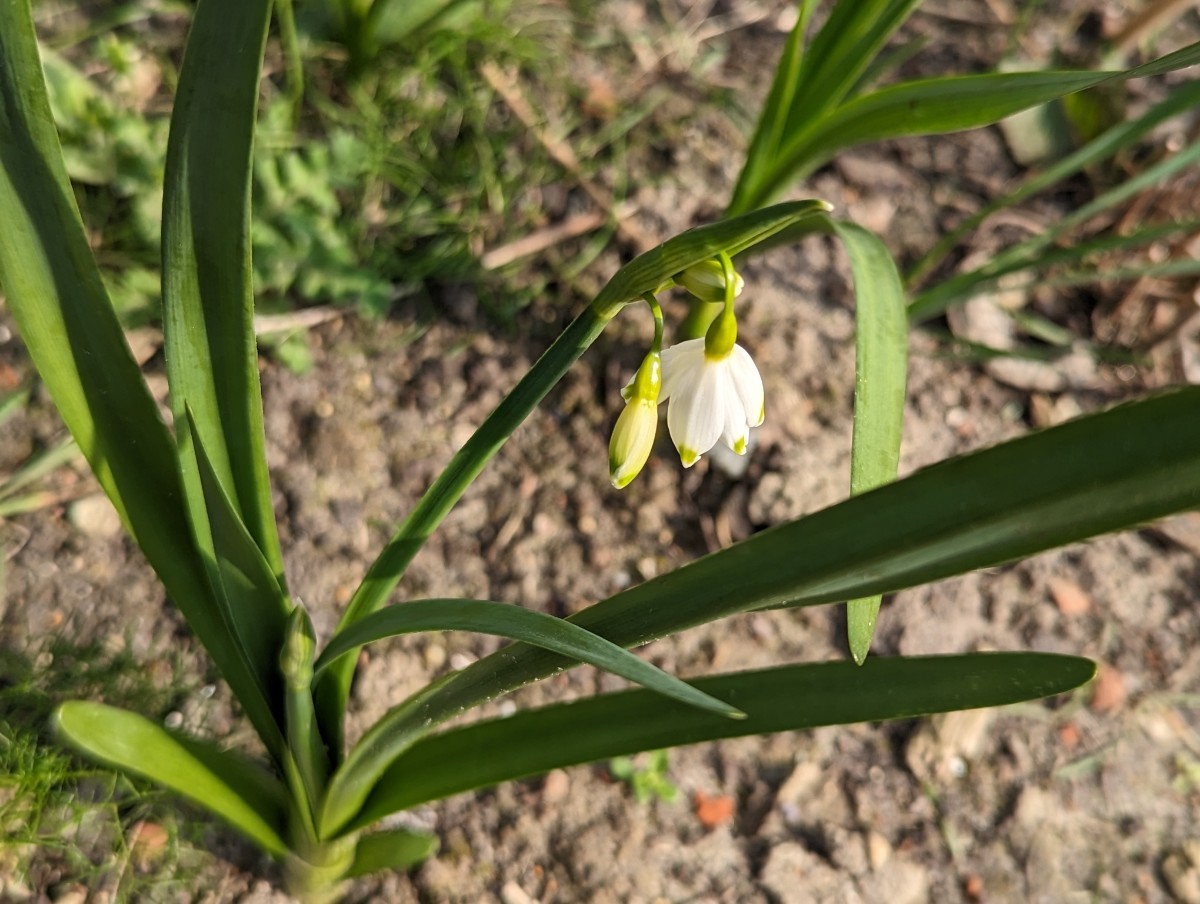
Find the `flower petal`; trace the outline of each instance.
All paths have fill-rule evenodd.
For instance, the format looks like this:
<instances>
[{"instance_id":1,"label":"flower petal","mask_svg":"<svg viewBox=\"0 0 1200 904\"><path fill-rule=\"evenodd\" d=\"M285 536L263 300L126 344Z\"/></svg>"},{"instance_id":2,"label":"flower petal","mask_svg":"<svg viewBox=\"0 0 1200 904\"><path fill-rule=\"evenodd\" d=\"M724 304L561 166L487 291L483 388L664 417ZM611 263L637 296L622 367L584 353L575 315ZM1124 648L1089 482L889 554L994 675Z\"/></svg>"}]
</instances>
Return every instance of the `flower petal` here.
<instances>
[{"instance_id":1,"label":"flower petal","mask_svg":"<svg viewBox=\"0 0 1200 904\"><path fill-rule=\"evenodd\" d=\"M741 345L735 345L728 362L732 382L749 426L756 427L762 424L765 414L765 395L761 376L749 353Z\"/></svg>"},{"instance_id":2,"label":"flower petal","mask_svg":"<svg viewBox=\"0 0 1200 904\"><path fill-rule=\"evenodd\" d=\"M685 467L690 467L719 440L723 429L728 388L720 368L705 364L695 375L696 379L681 382L668 408L668 428Z\"/></svg>"},{"instance_id":3,"label":"flower petal","mask_svg":"<svg viewBox=\"0 0 1200 904\"><path fill-rule=\"evenodd\" d=\"M690 382L698 378L698 373L692 373L705 364L703 338L683 341L665 349L661 352L662 372L662 382L659 398L660 402L666 401L679 385L681 380Z\"/></svg>"}]
</instances>

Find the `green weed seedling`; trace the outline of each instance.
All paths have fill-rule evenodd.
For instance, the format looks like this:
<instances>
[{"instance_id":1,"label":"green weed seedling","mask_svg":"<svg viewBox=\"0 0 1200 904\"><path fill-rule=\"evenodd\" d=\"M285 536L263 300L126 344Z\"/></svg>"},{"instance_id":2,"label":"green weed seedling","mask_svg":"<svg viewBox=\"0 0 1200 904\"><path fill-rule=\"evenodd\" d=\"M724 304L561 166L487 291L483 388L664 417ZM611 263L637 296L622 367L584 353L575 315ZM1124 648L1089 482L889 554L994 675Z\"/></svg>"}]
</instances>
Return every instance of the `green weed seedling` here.
<instances>
[{"instance_id":1,"label":"green weed seedling","mask_svg":"<svg viewBox=\"0 0 1200 904\"><path fill-rule=\"evenodd\" d=\"M628 786L638 804L645 805L656 799L666 803L673 803L678 797L678 789L669 777L669 751L664 749L642 753L633 757L624 756L611 759L608 764L609 772Z\"/></svg>"},{"instance_id":2,"label":"green weed seedling","mask_svg":"<svg viewBox=\"0 0 1200 904\"><path fill-rule=\"evenodd\" d=\"M1185 68L1200 61L1198 45L1128 72L1063 71L959 76L865 89L863 75L914 2L837 3L817 33L806 29L814 3L804 2L727 217L677 235L620 268L462 446L385 544L322 646L286 578L266 464L254 316L252 161L271 5L267 0L199 0L192 20L171 119L163 177L161 300L173 426L167 428L129 351L76 206L48 98L28 0L0 4L0 279L32 359L103 489L237 699L260 744L236 751L177 732L134 710L83 700L58 705L53 720L59 739L90 757L167 787L219 816L280 863L287 888L306 901L334 900L347 879L380 869L405 869L434 854L438 838L416 829L381 827L392 814L450 795L575 764L717 739L1007 704L1065 692L1091 679L1095 666L1081 657L1024 652L916 657L866 657L880 595L1001 563L1200 505L1200 387L1159 394L895 479L905 393L908 321L916 311L885 245L865 228L831 218L829 205L815 198L762 206L787 183L847 146L890 137L970 128L1098 83ZM650 452L661 405L684 467L720 443L745 453L748 434L770 411L757 367L739 340L740 260L813 232L835 236L847 251L855 286L858 343L850 498L615 594L564 620L496 600L392 598L409 564L493 455L620 312L650 310L656 336L629 384L610 448L610 480L623 487L634 480ZM852 661L802 663L680 680L630 651L656 638L738 613L849 601ZM361 647L403 633L447 630L491 633L515 642L418 690L348 745L344 728ZM580 662L610 671L635 687L455 726L447 724L466 711ZM684 286L712 313L711 326L685 342L664 346L659 294ZM280 184L304 184L302 167ZM375 2L380 15L404 4ZM313 191L315 209L332 209Z\"/></svg>"}]
</instances>

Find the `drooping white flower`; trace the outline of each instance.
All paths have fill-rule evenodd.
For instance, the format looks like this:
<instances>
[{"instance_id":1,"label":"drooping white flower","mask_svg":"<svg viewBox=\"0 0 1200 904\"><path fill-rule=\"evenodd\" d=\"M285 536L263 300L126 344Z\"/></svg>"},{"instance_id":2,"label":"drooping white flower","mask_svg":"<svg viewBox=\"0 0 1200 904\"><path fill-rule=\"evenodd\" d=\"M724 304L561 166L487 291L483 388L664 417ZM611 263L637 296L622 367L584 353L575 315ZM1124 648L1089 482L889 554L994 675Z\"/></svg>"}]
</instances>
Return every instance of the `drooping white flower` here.
<instances>
[{"instance_id":1,"label":"drooping white flower","mask_svg":"<svg viewBox=\"0 0 1200 904\"><path fill-rule=\"evenodd\" d=\"M764 390L760 374L749 353L738 344L699 337L662 350L662 387L658 401L668 401L668 429L685 467L690 467L720 440L736 453L745 454L750 428L761 425L765 414Z\"/></svg>"}]
</instances>

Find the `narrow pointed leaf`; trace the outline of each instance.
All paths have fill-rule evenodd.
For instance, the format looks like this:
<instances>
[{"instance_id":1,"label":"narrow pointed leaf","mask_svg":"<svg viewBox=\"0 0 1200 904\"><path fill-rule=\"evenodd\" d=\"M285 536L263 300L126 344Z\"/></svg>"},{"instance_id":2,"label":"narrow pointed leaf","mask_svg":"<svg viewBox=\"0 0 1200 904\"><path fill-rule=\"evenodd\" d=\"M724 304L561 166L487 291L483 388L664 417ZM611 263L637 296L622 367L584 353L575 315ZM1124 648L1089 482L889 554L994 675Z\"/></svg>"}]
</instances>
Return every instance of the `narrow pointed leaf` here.
<instances>
[{"instance_id":1,"label":"narrow pointed leaf","mask_svg":"<svg viewBox=\"0 0 1200 904\"><path fill-rule=\"evenodd\" d=\"M778 526L646 583L630 588L571 617L570 621L627 648L738 612L771 607L816 605L894 591L1005 562L1112 531L1126 529L1200 504L1200 386L1130 403L969 455L952 459L793 522ZM466 668L392 709L375 728L375 749L358 765L361 772L379 779L397 756L440 723L466 709L548 675L567 664L563 657L532 647L509 647ZM352 820L362 802L349 798L328 802L324 831L336 830Z\"/></svg>"},{"instance_id":2,"label":"narrow pointed leaf","mask_svg":"<svg viewBox=\"0 0 1200 904\"><path fill-rule=\"evenodd\" d=\"M265 456L258 365L254 331L249 229L251 155L259 89L260 68L270 16L271 0L201 0L193 18L170 127L164 190L163 241L164 347L173 408L179 423L189 405L215 471L243 522L282 584L282 562L273 513ZM182 468L193 519L203 522L202 496L188 439L180 436Z\"/></svg>"},{"instance_id":3,"label":"narrow pointed leaf","mask_svg":"<svg viewBox=\"0 0 1200 904\"><path fill-rule=\"evenodd\" d=\"M263 695L269 700L282 701L282 681L278 667L279 653L283 646L285 624L281 621L292 609L277 581L274 572L238 514L220 482L206 443L202 439L190 405L186 405L183 422L191 441L210 536L205 538L204 546L211 547L213 558L209 566L212 583L218 590L227 609L227 616L251 671L260 677Z\"/></svg>"},{"instance_id":4,"label":"narrow pointed leaf","mask_svg":"<svg viewBox=\"0 0 1200 904\"><path fill-rule=\"evenodd\" d=\"M425 631L460 630L492 635L521 641L603 669L686 705L694 706L719 715L736 718L742 715L736 708L700 692L683 681L638 658L621 647L567 621L550 615L499 602L467 599L430 599L404 602L373 613L338 633L316 661L315 669L319 672L350 652L368 643L394 636Z\"/></svg>"},{"instance_id":5,"label":"narrow pointed leaf","mask_svg":"<svg viewBox=\"0 0 1200 904\"><path fill-rule=\"evenodd\" d=\"M1067 156L1044 169L1029 176L1014 190L986 205L940 239L936 244L905 276L906 285L912 286L933 270L958 243L988 217L1000 210L1011 207L1060 182L1089 166L1102 162L1137 141L1159 124L1182 113L1190 111L1200 105L1200 80L1179 85L1163 100L1135 119L1121 122Z\"/></svg>"},{"instance_id":6,"label":"narrow pointed leaf","mask_svg":"<svg viewBox=\"0 0 1200 904\"><path fill-rule=\"evenodd\" d=\"M121 769L143 776L182 795L228 822L263 848L278 857L289 850L282 837L286 814L286 798L282 785L259 764L204 742L173 734L140 715L125 710L94 703L74 701L61 705L55 713L55 729L64 740L90 757Z\"/></svg>"},{"instance_id":7,"label":"narrow pointed leaf","mask_svg":"<svg viewBox=\"0 0 1200 904\"><path fill-rule=\"evenodd\" d=\"M851 468L851 495L856 495L894 480L897 471L903 421L907 367L907 332L906 299L900 277L890 253L876 236L856 225L834 221L833 227L846 249L852 267L856 305L856 358L855 405ZM882 598L877 594L847 602L848 643L854 660L861 665L868 653Z\"/></svg>"},{"instance_id":8,"label":"narrow pointed leaf","mask_svg":"<svg viewBox=\"0 0 1200 904\"><path fill-rule=\"evenodd\" d=\"M66 424L131 534L270 746L274 717L238 650L217 600L210 592L203 562L196 550L186 514L173 444L127 345L92 256L68 180L51 114L27 0L0 3L0 229L0 280L21 335Z\"/></svg>"},{"instance_id":9,"label":"narrow pointed leaf","mask_svg":"<svg viewBox=\"0 0 1200 904\"><path fill-rule=\"evenodd\" d=\"M763 174L753 193L738 209L748 209L766 201L785 186L789 180L802 177L839 150L860 144L901 136L935 134L965 130L993 123L1017 112L1108 81L1127 80L1200 64L1200 42L1139 68L1123 72L1059 71L985 74L934 78L897 84L850 100L818 121L810 121L790 136L771 168Z\"/></svg>"},{"instance_id":10,"label":"narrow pointed leaf","mask_svg":"<svg viewBox=\"0 0 1200 904\"><path fill-rule=\"evenodd\" d=\"M682 707L642 691L618 693L536 709L448 731L419 742L394 763L352 827L368 824L391 813L449 795L558 768L647 750L726 738L824 726L908 718L936 713L1009 704L1065 692L1093 678L1096 666L1083 658L1037 653L988 653L959 656L907 658L873 658L862 666L841 662L797 665L697 679L707 691L738 701L750 718L735 723Z\"/></svg>"}]
</instances>

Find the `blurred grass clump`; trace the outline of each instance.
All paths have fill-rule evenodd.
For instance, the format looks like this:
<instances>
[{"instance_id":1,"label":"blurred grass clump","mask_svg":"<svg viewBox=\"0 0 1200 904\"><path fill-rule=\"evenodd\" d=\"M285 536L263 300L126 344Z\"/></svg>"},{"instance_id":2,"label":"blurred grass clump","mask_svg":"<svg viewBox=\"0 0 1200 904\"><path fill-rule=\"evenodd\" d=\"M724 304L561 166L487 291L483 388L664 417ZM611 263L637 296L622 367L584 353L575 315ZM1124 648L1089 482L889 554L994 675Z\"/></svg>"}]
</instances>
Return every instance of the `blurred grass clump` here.
<instances>
[{"instance_id":1,"label":"blurred grass clump","mask_svg":"<svg viewBox=\"0 0 1200 904\"><path fill-rule=\"evenodd\" d=\"M366 317L382 316L399 297L432 298L434 284L472 282L484 310L505 322L532 298L538 287L514 294L510 283L503 293L478 262L484 248L530 230L541 207L520 202L523 193L554 178L553 164L521 123L511 119L478 69L485 62L544 81L556 41L568 37L561 18L535 4L490 3L374 4L391 7L366 56L364 40L335 8L364 6L317 2L298 5L294 22L290 4L279 3L260 104L260 128L254 163L253 262L258 310L276 312L320 304L346 308ZM47 54L47 77L66 164L99 262L123 323L128 327L157 322L163 172L169 115L190 8L178 3L126 4L108 11L41 3L39 19L56 51Z\"/></svg>"}]
</instances>

